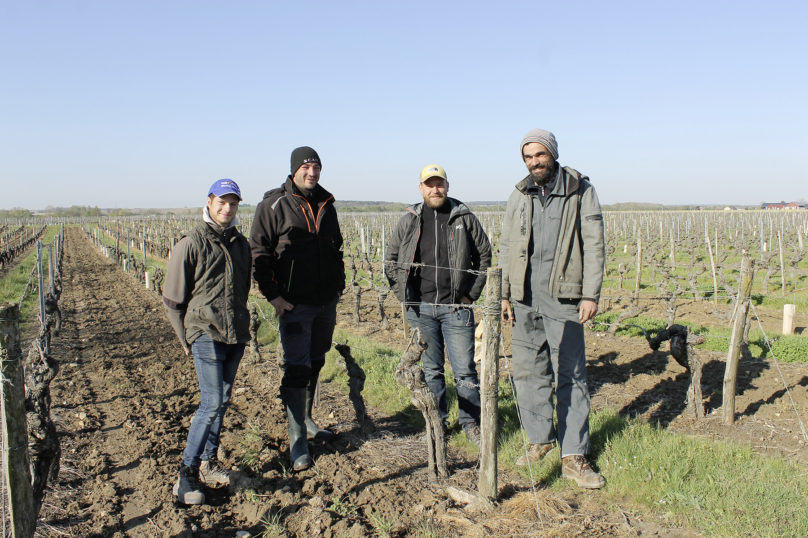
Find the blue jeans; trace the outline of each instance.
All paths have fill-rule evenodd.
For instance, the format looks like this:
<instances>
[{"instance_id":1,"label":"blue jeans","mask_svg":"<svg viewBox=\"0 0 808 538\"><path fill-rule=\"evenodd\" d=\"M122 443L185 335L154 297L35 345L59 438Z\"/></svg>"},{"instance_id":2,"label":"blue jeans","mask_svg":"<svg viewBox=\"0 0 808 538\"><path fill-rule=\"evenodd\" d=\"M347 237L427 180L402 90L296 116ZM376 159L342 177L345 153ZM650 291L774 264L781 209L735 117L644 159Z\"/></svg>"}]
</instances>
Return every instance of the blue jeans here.
<instances>
[{"instance_id":1,"label":"blue jeans","mask_svg":"<svg viewBox=\"0 0 808 538\"><path fill-rule=\"evenodd\" d=\"M438 401L439 411L445 424L448 419L444 366L445 362L444 350L447 351L457 387L459 422L461 426L471 423L479 423L480 413L480 401L479 382L474 360L474 315L471 308L422 303L407 306L407 316L412 328L420 328L421 338L428 346L421 358L427 384Z\"/></svg>"},{"instance_id":2,"label":"blue jeans","mask_svg":"<svg viewBox=\"0 0 808 538\"><path fill-rule=\"evenodd\" d=\"M226 344L215 342L207 335L202 335L192 344L192 351L200 388L200 405L195 415L189 431L187 445L183 455L183 466L199 466L202 460L208 460L216 457L218 449L223 417L229 404L233 384L246 344Z\"/></svg>"}]
</instances>

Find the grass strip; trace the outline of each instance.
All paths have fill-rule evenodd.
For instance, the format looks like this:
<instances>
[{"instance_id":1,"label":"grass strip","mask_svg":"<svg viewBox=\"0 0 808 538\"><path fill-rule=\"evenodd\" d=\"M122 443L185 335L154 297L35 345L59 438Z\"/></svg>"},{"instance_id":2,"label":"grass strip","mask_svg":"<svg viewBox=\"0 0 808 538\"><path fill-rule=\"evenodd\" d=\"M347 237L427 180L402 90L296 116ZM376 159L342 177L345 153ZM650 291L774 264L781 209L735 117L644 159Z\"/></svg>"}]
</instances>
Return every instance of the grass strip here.
<instances>
[{"instance_id":1,"label":"grass strip","mask_svg":"<svg viewBox=\"0 0 808 538\"><path fill-rule=\"evenodd\" d=\"M104 246L112 247L116 247L116 240L110 237L100 228L96 225L90 225L98 230L98 236ZM151 268L159 267L167 274L167 264L148 257L146 259L146 272ZM132 258L143 260L144 258L142 250L129 248L129 253ZM126 239L119 243L122 253L126 253ZM134 270L130 268L130 275Z\"/></svg>"},{"instance_id":2,"label":"grass strip","mask_svg":"<svg viewBox=\"0 0 808 538\"><path fill-rule=\"evenodd\" d=\"M32 271L36 264L37 256L35 244L31 253L0 280L0 302L18 304ZM21 306L21 324L36 319L39 313L39 305L38 296L34 294L34 286L38 285L38 277L35 272L33 281ZM43 280L47 289L49 280L48 265L49 253L46 245L54 240L61 227L57 226L49 226L45 234L41 240L43 244L42 254L43 268Z\"/></svg>"},{"instance_id":3,"label":"grass strip","mask_svg":"<svg viewBox=\"0 0 808 538\"><path fill-rule=\"evenodd\" d=\"M749 349L753 356L763 358L769 358L773 355L778 361L796 363L808 364L808 336L795 334L786 336L775 334L768 335L771 339L767 346L765 334L757 328L749 330ZM676 323L690 327L692 333L706 337L706 342L695 347L702 349L724 353L728 352L731 328L725 327L708 327L692 323L682 319L677 319ZM620 323L635 325L643 328L651 337L666 327L667 321L660 318L639 316L624 320ZM644 337L643 332L637 327L620 327L616 332L617 336ZM596 316L595 321L603 323L614 323L619 314L618 312L607 312ZM605 331L608 326L595 323L593 329L599 331ZM753 328L757 325L753 322Z\"/></svg>"},{"instance_id":4,"label":"grass strip","mask_svg":"<svg viewBox=\"0 0 808 538\"><path fill-rule=\"evenodd\" d=\"M609 410L597 415L593 429L601 436L597 464L608 481L608 494L616 499L626 495L635 502L660 512L667 518L703 529L708 535L725 536L802 537L808 535L808 510L803 492L808 486L805 466L788 460L761 457L754 455L749 447L672 434L668 431L637 420L626 420Z\"/></svg>"}]
</instances>

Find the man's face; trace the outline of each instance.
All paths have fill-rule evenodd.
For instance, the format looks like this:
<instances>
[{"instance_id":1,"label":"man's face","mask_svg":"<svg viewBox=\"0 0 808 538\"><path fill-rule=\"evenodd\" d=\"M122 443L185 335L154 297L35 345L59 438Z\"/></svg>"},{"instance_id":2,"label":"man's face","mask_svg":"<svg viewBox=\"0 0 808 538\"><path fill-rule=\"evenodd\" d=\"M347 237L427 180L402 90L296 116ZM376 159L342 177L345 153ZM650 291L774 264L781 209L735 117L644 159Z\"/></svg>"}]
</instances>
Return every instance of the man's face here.
<instances>
[{"instance_id":1,"label":"man's face","mask_svg":"<svg viewBox=\"0 0 808 538\"><path fill-rule=\"evenodd\" d=\"M424 199L424 201L430 208L435 209L442 207L446 200L449 186L448 181L438 177L432 177L419 184L420 192Z\"/></svg>"},{"instance_id":2,"label":"man's face","mask_svg":"<svg viewBox=\"0 0 808 538\"><path fill-rule=\"evenodd\" d=\"M210 216L219 226L226 227L230 224L237 214L240 199L234 194L227 194L222 197L214 195L208 197L207 205Z\"/></svg>"},{"instance_id":3,"label":"man's face","mask_svg":"<svg viewBox=\"0 0 808 538\"><path fill-rule=\"evenodd\" d=\"M293 181L300 190L307 194L311 192L315 188L319 181L321 169L321 165L317 163L305 163L296 171L293 177Z\"/></svg>"},{"instance_id":4,"label":"man's face","mask_svg":"<svg viewBox=\"0 0 808 538\"><path fill-rule=\"evenodd\" d=\"M522 151L524 160L529 171L538 185L543 185L550 181L555 171L555 160L553 156L545 146L537 142L533 142L525 145Z\"/></svg>"}]
</instances>

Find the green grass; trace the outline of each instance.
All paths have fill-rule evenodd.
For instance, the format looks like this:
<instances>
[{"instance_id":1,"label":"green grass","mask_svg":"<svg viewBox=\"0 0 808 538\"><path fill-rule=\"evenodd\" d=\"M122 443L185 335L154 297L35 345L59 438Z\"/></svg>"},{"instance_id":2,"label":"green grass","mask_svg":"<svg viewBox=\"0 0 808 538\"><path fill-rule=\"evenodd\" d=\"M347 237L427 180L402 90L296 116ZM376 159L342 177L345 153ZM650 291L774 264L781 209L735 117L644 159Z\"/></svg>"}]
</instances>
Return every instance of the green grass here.
<instances>
[{"instance_id":1,"label":"green grass","mask_svg":"<svg viewBox=\"0 0 808 538\"><path fill-rule=\"evenodd\" d=\"M19 302L32 270L36 264L37 255L35 246L30 254L9 272L0 282L0 302L10 302L15 304ZM39 313L38 295L32 295L33 285L28 288L27 294L21 307L21 319L23 323L32 320L36 320ZM41 240L43 244L42 256L43 264L43 280L47 293L49 280L48 265L49 256L47 244L53 241L61 228L60 226L50 226ZM38 278L35 272L33 284L38 284Z\"/></svg>"},{"instance_id":2,"label":"green grass","mask_svg":"<svg viewBox=\"0 0 808 538\"><path fill-rule=\"evenodd\" d=\"M763 358L773 357L782 362L799 363L808 364L808 336L800 335L783 336L778 334L768 334L770 341L768 346L764 334L758 327L749 330L749 349L753 356ZM727 327L707 327L695 324L678 318L675 323L690 327L692 333L705 336L706 342L695 347L702 349L724 353L728 352L731 328ZM665 328L667 324L666 320L641 316L624 320L620 323L640 326L652 337ZM635 327L620 327L616 332L617 336L643 337L642 331ZM605 323L614 323L619 313L612 311L597 315L594 321ZM604 331L609 327L595 323L593 329L599 331Z\"/></svg>"},{"instance_id":3,"label":"green grass","mask_svg":"<svg viewBox=\"0 0 808 538\"><path fill-rule=\"evenodd\" d=\"M338 328L334 334L334 340L348 345L351 349L351 354L365 372L366 378L363 396L367 404L391 414L401 414L410 422L416 425L424 425L423 416L411 405L409 390L398 384L395 378L395 372L402 353L378 344L366 338L356 336ZM331 349L326 356L326 364L321 373L321 379L335 383L343 391L348 392L348 376L337 363L342 359L336 349ZM450 384L454 395L454 385L453 380Z\"/></svg>"},{"instance_id":4,"label":"green grass","mask_svg":"<svg viewBox=\"0 0 808 538\"><path fill-rule=\"evenodd\" d=\"M603 447L598 447L597 465L607 479L607 494L616 498L627 496L636 502L662 513L668 518L702 529L709 535L728 536L805 537L808 533L808 510L803 492L808 488L807 470L803 465L784 460L756 456L746 447L676 435L665 430L639 421L628 421L604 410L594 422L594 431L611 422L611 433L605 436Z\"/></svg>"}]
</instances>

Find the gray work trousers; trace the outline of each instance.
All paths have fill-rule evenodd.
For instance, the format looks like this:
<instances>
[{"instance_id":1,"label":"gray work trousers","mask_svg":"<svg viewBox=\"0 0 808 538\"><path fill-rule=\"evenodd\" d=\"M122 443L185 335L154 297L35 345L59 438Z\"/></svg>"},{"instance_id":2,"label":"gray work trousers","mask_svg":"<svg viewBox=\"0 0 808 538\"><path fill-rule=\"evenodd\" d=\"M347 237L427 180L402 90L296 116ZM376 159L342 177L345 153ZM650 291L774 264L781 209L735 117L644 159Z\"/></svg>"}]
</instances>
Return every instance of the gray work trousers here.
<instances>
[{"instance_id":1,"label":"gray work trousers","mask_svg":"<svg viewBox=\"0 0 808 538\"><path fill-rule=\"evenodd\" d=\"M514 381L521 420L531 444L547 443L559 438L562 456L589 453L589 424L590 398L586 381L586 361L583 325L579 322L557 320L544 316L521 304L515 302L513 334L512 338ZM555 382L556 407L558 418L558 429L557 436L553 425L553 382Z\"/></svg>"}]
</instances>

